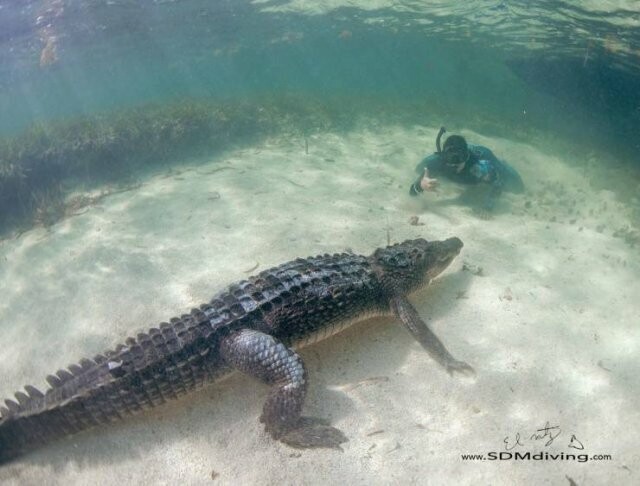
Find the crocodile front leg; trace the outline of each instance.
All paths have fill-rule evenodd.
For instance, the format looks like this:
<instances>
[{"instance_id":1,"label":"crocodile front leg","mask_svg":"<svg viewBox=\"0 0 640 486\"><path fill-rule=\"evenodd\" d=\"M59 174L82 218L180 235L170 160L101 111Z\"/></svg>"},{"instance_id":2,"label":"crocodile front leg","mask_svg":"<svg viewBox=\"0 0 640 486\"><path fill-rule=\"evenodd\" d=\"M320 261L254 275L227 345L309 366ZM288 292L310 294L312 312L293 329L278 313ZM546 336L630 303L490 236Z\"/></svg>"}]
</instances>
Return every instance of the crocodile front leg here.
<instances>
[{"instance_id":1,"label":"crocodile front leg","mask_svg":"<svg viewBox=\"0 0 640 486\"><path fill-rule=\"evenodd\" d=\"M391 299L391 308L395 314L416 339L435 361L439 363L451 375L455 372L459 372L467 375L471 375L475 374L473 368L465 362L456 360L445 347L438 338L421 318L415 309L405 297L398 296Z\"/></svg>"},{"instance_id":2,"label":"crocodile front leg","mask_svg":"<svg viewBox=\"0 0 640 486\"><path fill-rule=\"evenodd\" d=\"M301 412L306 395L307 375L303 362L298 354L270 335L255 330L243 329L224 338L221 343L220 352L222 357L229 366L256 378L265 383L271 385L271 390L263 407L261 422L265 424L266 431L274 438L296 448L330 448L341 449L340 444L347 441L343 433L320 419L301 417Z\"/></svg>"}]
</instances>

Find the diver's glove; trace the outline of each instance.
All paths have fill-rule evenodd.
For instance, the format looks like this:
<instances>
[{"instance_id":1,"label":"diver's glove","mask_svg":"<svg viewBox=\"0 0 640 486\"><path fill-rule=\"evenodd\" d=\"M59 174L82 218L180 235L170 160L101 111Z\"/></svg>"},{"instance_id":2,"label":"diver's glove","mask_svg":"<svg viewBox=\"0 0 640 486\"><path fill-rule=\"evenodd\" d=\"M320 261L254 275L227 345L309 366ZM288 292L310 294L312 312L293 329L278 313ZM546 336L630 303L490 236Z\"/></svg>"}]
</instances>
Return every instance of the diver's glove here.
<instances>
[{"instance_id":1,"label":"diver's glove","mask_svg":"<svg viewBox=\"0 0 640 486\"><path fill-rule=\"evenodd\" d=\"M416 196L420 193L424 192L420 184L420 181L417 181L412 184L410 188L409 193L411 196Z\"/></svg>"}]
</instances>

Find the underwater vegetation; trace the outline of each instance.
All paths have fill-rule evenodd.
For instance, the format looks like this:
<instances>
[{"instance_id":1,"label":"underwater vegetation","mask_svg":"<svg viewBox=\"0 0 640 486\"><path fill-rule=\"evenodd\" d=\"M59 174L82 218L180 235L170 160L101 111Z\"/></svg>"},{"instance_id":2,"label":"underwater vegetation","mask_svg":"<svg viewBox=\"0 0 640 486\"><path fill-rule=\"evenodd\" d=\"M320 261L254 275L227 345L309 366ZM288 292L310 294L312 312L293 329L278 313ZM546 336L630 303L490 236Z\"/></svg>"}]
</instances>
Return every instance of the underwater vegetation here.
<instances>
[{"instance_id":1,"label":"underwater vegetation","mask_svg":"<svg viewBox=\"0 0 640 486\"><path fill-rule=\"evenodd\" d=\"M36 225L49 226L69 213L69 205L78 206L77 197L70 201L67 196L74 191L115 183L129 183L146 169L158 167L180 158L210 154L241 144L251 143L264 136L285 131L295 136L304 137L316 130L342 125L347 121L344 111L336 110L331 112L322 104L297 98L276 98L264 97L258 102L239 101L229 102L215 102L208 100L184 100L162 105L144 105L136 108L67 120L35 124L17 136L0 139L0 234L19 228L24 229Z\"/></svg>"},{"instance_id":2,"label":"underwater vegetation","mask_svg":"<svg viewBox=\"0 0 640 486\"><path fill-rule=\"evenodd\" d=\"M523 124L520 119L469 113L464 107L458 111L437 99L400 100L389 97L316 97L306 94L264 95L253 98L228 100L196 99L176 100L162 104L151 104L88 116L37 123L15 136L0 138L0 238L18 235L35 226L49 227L65 217L76 214L112 193L130 189L146 176L188 159L192 163L207 160L223 151L257 143L263 138L277 135L298 139L302 157L308 152L310 136L318 132L334 131L342 134L357 126L398 125L416 124L424 126L455 125L464 118L466 128L490 135L502 135L508 123L511 139L535 143L562 145L560 135L550 137L543 125ZM415 140L427 152L434 149L433 140ZM576 160L586 160L576 152ZM588 151L589 147L581 145L580 150Z\"/></svg>"},{"instance_id":3,"label":"underwater vegetation","mask_svg":"<svg viewBox=\"0 0 640 486\"><path fill-rule=\"evenodd\" d=\"M0 139L0 238L38 226L48 227L70 214L77 214L81 200L91 205L95 195L77 195L99 188L99 194L112 193L131 186L147 172L161 169L187 158L210 157L225 150L255 143L268 135L290 136L300 140L301 156L308 150L308 136L320 131L348 131L363 119L373 123L440 123L442 110L429 101L400 104L392 99L352 98L319 98L303 94L272 95L266 94L255 98L219 101L208 99L176 100L162 104L151 104L93 115L36 123L17 135ZM433 143L425 140L429 150ZM486 128L490 123L486 120L482 121Z\"/></svg>"}]
</instances>

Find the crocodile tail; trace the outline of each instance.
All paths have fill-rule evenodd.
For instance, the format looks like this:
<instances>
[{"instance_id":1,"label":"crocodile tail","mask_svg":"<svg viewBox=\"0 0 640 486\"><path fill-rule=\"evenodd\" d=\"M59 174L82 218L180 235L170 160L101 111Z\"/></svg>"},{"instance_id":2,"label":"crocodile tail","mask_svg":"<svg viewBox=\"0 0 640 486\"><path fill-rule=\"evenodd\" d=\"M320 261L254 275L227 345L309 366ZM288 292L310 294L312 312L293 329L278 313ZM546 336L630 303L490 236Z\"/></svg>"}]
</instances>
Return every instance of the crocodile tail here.
<instances>
[{"instance_id":1,"label":"crocodile tail","mask_svg":"<svg viewBox=\"0 0 640 486\"><path fill-rule=\"evenodd\" d=\"M30 410L22 408L13 401L8 400L4 403L13 408L2 407L2 416L0 420L0 464L6 463L27 452L38 448L56 439L71 435L97 424L97 421L78 420L83 416L81 412L84 407L81 400L74 400L37 410ZM44 397L41 404L46 406Z\"/></svg>"},{"instance_id":2,"label":"crocodile tail","mask_svg":"<svg viewBox=\"0 0 640 486\"><path fill-rule=\"evenodd\" d=\"M4 406L0 406L0 464L7 462L23 453L43 445L57 438L63 437L84 429L94 424L84 419L87 413L83 402L87 402L87 395L74 394L74 380L97 366L96 361L84 359L77 365L71 365L66 369L59 370L54 374L47 376L46 380L51 387L44 393L30 385L26 385L23 391L16 392L14 399L5 400Z\"/></svg>"},{"instance_id":3,"label":"crocodile tail","mask_svg":"<svg viewBox=\"0 0 640 486\"><path fill-rule=\"evenodd\" d=\"M152 328L148 334L139 333L136 339L130 338L113 350L79 362L46 377L50 387L44 394L32 386L25 386L24 391L15 393L15 400L5 400L6 406L0 406L0 465L18 456L52 441L98 425L107 424L163 403L168 399L173 399L203 385L205 381L227 371L209 357L211 328L205 315L197 309L193 313L160 325L160 329ZM180 339L193 343L189 349L179 348Z\"/></svg>"},{"instance_id":4,"label":"crocodile tail","mask_svg":"<svg viewBox=\"0 0 640 486\"><path fill-rule=\"evenodd\" d=\"M11 424L7 423L3 423L0 426L0 465L7 463L22 453L20 447L16 447L16 445L12 439L15 435L15 431Z\"/></svg>"},{"instance_id":5,"label":"crocodile tail","mask_svg":"<svg viewBox=\"0 0 640 486\"><path fill-rule=\"evenodd\" d=\"M0 424L0 465L8 462L28 451L37 448L37 440L35 432L37 429L32 419L20 419L14 420L8 419L4 419ZM45 444L45 441L40 442Z\"/></svg>"},{"instance_id":6,"label":"crocodile tail","mask_svg":"<svg viewBox=\"0 0 640 486\"><path fill-rule=\"evenodd\" d=\"M120 420L124 414L134 412L135 408L124 407L111 398L118 395L112 382L80 393L73 393L74 386L65 386L70 383L74 375L66 370L59 370L56 375L48 375L47 380L52 387L44 394L32 386L25 386L25 392L17 392L14 400L5 400L5 407L0 407L0 464L5 463L22 454L40 447L54 440L71 435L94 426ZM78 375L80 369L69 368Z\"/></svg>"},{"instance_id":7,"label":"crocodile tail","mask_svg":"<svg viewBox=\"0 0 640 486\"><path fill-rule=\"evenodd\" d=\"M121 364L125 356L118 354L129 348L120 344L115 350L97 355L92 359L83 359L77 364L72 364L45 378L50 387L44 394L31 385L24 386L24 391L16 392L14 400L5 400L5 406L0 406L0 464L5 463L22 454L40 447L54 440L68 436L97 425L106 424L116 421L125 416L164 401L162 396L144 402L141 396L146 396L144 387L136 386L136 377L131 377L123 388L117 377L119 369L114 372L109 360L113 358L113 363Z\"/></svg>"}]
</instances>

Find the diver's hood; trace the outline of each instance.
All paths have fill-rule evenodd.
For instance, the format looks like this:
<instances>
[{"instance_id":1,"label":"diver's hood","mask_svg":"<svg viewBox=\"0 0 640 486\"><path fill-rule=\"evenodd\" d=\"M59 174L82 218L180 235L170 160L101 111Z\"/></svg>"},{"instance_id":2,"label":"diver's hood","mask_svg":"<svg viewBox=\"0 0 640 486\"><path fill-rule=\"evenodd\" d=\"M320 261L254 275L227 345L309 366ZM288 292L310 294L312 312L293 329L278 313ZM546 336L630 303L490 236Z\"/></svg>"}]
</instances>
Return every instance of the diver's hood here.
<instances>
[{"instance_id":1,"label":"diver's hood","mask_svg":"<svg viewBox=\"0 0 640 486\"><path fill-rule=\"evenodd\" d=\"M436 137L436 146L438 154L444 154L444 151L442 149L440 141L441 141L442 135L446 132L446 128L442 125ZM459 155L462 159L465 155L460 151L451 151L447 151L448 154L453 155L454 153ZM467 155L464 161L465 163L469 159L470 155L470 149L467 148ZM458 162L445 162L449 165L456 165L461 164L462 160ZM446 156L444 160L446 161Z\"/></svg>"}]
</instances>

